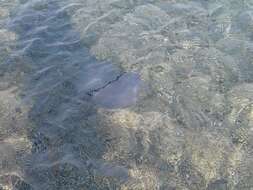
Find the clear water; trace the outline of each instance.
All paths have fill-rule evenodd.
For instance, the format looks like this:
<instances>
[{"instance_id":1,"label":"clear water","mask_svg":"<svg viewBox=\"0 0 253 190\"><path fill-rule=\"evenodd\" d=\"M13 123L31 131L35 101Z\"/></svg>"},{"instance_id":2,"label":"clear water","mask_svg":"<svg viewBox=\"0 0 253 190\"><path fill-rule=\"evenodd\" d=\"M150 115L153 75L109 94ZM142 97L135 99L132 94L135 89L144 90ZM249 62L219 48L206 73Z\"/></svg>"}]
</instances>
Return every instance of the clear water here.
<instances>
[{"instance_id":1,"label":"clear water","mask_svg":"<svg viewBox=\"0 0 253 190\"><path fill-rule=\"evenodd\" d=\"M132 190L253 190L253 19L253 1L248 0L87 0L0 0L0 190L74 190L117 189Z\"/></svg>"}]
</instances>

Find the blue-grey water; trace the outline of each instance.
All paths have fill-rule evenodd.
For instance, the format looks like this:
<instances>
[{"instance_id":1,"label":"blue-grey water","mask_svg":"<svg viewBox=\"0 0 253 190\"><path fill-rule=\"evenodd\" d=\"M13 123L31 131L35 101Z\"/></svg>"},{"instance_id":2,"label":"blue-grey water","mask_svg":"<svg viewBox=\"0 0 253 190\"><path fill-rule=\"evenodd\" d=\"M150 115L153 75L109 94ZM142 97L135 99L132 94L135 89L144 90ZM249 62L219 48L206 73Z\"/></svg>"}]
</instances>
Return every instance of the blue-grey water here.
<instances>
[{"instance_id":1,"label":"blue-grey water","mask_svg":"<svg viewBox=\"0 0 253 190\"><path fill-rule=\"evenodd\" d=\"M253 0L64 0L0 0L0 190L165 190L253 190L253 16Z\"/></svg>"}]
</instances>

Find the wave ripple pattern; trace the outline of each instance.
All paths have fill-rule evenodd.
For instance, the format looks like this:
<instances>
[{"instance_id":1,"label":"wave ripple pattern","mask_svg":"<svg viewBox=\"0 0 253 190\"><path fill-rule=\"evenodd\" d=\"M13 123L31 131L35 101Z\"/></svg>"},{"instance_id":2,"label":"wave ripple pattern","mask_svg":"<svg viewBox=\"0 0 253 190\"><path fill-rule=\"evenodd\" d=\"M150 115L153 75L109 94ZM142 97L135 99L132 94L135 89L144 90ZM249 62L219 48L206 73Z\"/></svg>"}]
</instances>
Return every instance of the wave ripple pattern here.
<instances>
[{"instance_id":1,"label":"wave ripple pattern","mask_svg":"<svg viewBox=\"0 0 253 190\"><path fill-rule=\"evenodd\" d=\"M253 185L253 0L247 0L58 0L0 0L0 190L253 190Z\"/></svg>"}]
</instances>

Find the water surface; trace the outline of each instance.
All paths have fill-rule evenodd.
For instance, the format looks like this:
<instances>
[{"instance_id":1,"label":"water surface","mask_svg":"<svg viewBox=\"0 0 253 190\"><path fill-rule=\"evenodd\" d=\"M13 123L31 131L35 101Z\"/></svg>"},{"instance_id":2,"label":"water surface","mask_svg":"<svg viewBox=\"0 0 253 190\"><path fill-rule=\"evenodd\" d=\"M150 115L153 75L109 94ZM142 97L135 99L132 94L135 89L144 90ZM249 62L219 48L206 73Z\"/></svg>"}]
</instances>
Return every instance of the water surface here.
<instances>
[{"instance_id":1,"label":"water surface","mask_svg":"<svg viewBox=\"0 0 253 190\"><path fill-rule=\"evenodd\" d=\"M134 1L128 0L0 0L0 166L0 189L29 189L42 190L71 189L84 190L89 189L172 190L249 190L253 188L253 145L253 56L253 1L217 0L138 0Z\"/></svg>"}]
</instances>

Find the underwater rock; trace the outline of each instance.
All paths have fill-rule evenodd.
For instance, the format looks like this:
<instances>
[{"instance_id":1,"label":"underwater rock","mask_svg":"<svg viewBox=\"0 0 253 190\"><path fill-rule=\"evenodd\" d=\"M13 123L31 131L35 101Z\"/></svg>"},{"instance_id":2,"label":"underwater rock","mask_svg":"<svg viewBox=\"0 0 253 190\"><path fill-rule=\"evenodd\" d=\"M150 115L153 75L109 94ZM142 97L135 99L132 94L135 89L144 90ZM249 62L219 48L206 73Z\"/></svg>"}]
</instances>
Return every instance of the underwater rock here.
<instances>
[{"instance_id":1,"label":"underwater rock","mask_svg":"<svg viewBox=\"0 0 253 190\"><path fill-rule=\"evenodd\" d=\"M122 108L133 105L137 102L138 98L138 94L141 87L141 82L140 78L137 74L133 73L126 73L121 76L117 79L109 84L103 88L94 93L93 100L95 103L104 107L111 108Z\"/></svg>"}]
</instances>

